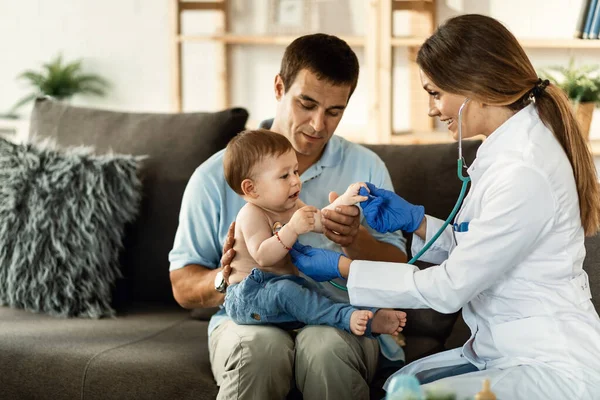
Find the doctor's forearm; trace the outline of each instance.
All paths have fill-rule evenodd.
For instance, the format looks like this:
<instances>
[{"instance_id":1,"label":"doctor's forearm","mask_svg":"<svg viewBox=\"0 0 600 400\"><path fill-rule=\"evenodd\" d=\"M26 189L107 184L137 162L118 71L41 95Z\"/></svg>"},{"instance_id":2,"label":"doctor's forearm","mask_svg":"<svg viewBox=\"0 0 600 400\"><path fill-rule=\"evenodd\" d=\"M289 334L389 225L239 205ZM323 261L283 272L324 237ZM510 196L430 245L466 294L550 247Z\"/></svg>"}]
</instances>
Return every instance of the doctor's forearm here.
<instances>
[{"instance_id":1,"label":"doctor's forearm","mask_svg":"<svg viewBox=\"0 0 600 400\"><path fill-rule=\"evenodd\" d=\"M418 228L414 232L417 236L423 240L426 240L427 226L427 220L425 215Z\"/></svg>"},{"instance_id":2,"label":"doctor's forearm","mask_svg":"<svg viewBox=\"0 0 600 400\"><path fill-rule=\"evenodd\" d=\"M357 236L352 245L348 247L344 247L344 251L350 259L357 259L373 261L403 262L407 262L407 255L401 250L395 246L385 242L381 242L377 240L369 233L365 227L360 226Z\"/></svg>"},{"instance_id":3,"label":"doctor's forearm","mask_svg":"<svg viewBox=\"0 0 600 400\"><path fill-rule=\"evenodd\" d=\"M349 275L350 270L350 266L352 262L352 260L344 256L341 256L338 262L338 269L340 273L341 277L347 279Z\"/></svg>"}]
</instances>

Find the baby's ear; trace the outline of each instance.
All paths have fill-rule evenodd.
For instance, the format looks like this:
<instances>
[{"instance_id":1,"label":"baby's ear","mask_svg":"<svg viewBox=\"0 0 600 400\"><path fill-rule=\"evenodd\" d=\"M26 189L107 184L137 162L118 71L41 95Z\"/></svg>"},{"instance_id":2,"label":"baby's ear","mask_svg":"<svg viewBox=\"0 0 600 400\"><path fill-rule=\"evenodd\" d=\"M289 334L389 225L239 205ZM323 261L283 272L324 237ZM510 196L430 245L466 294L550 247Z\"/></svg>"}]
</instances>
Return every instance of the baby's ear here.
<instances>
[{"instance_id":1,"label":"baby's ear","mask_svg":"<svg viewBox=\"0 0 600 400\"><path fill-rule=\"evenodd\" d=\"M254 182L250 179L244 179L241 184L241 188L245 196L248 196L253 198L257 198L259 196L256 192Z\"/></svg>"}]
</instances>

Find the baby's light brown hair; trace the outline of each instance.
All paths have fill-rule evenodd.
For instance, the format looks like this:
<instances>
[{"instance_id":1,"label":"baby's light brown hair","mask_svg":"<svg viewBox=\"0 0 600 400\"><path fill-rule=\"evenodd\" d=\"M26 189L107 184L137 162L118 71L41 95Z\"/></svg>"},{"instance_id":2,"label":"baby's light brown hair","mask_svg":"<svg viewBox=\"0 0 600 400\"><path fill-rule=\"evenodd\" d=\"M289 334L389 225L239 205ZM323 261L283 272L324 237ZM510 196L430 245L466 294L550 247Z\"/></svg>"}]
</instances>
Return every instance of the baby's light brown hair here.
<instances>
[{"instance_id":1,"label":"baby's light brown hair","mask_svg":"<svg viewBox=\"0 0 600 400\"><path fill-rule=\"evenodd\" d=\"M265 129L260 129L256 130L246 130L241 132L229 141L225 151L223 162L225 180L234 191L240 195L244 195L241 185L244 180L252 178L253 168L266 157L277 157L294 150L291 144L285 136Z\"/></svg>"}]
</instances>

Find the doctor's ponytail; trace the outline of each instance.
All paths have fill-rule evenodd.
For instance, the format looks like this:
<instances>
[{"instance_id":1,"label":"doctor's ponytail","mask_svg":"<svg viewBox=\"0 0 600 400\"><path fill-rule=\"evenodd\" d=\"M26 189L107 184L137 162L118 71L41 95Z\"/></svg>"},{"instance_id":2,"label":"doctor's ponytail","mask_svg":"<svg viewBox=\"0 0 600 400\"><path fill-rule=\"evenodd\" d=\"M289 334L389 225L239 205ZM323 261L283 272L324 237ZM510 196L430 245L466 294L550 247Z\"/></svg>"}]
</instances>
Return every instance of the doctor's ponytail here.
<instances>
[{"instance_id":1,"label":"doctor's ponytail","mask_svg":"<svg viewBox=\"0 0 600 400\"><path fill-rule=\"evenodd\" d=\"M574 115L571 104L563 90L551 84L541 95L535 97L535 104L541 119L552 131L564 150L571 164L578 192L581 220L586 235L591 236L598 232L600 224L600 192L596 170L591 152Z\"/></svg>"},{"instance_id":2,"label":"doctor's ponytail","mask_svg":"<svg viewBox=\"0 0 600 400\"><path fill-rule=\"evenodd\" d=\"M417 55L417 63L423 71L438 87L447 92L466 96L481 103L505 107L517 111L525 107L533 101L543 122L553 133L565 152L572 167L578 193L581 220L586 236L595 235L600 228L600 189L592 155L576 120L571 106L565 93L557 87L539 79L537 74L525 52L511 32L498 21L490 17L474 14L468 14L451 18L437 28L435 33L424 42Z\"/></svg>"}]
</instances>

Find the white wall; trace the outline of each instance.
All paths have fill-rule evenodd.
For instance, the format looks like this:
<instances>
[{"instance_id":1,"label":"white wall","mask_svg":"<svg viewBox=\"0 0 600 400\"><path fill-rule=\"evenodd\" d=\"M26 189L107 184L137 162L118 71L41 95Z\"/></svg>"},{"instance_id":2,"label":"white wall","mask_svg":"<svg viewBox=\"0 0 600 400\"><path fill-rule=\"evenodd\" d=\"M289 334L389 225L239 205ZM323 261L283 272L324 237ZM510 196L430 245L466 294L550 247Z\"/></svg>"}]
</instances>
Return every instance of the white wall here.
<instances>
[{"instance_id":1,"label":"white wall","mask_svg":"<svg viewBox=\"0 0 600 400\"><path fill-rule=\"evenodd\" d=\"M28 93L28 88L14 78L25 69L38 69L41 63L48 61L61 51L68 60L84 58L84 67L89 71L99 73L111 81L113 87L108 97L101 99L76 98L73 103L101 107L132 110L165 111L169 109L169 55L167 2L160 0L0 0L0 112L6 112L19 98Z\"/></svg>"},{"instance_id":2,"label":"white wall","mask_svg":"<svg viewBox=\"0 0 600 400\"><path fill-rule=\"evenodd\" d=\"M168 0L0 0L0 113L7 110L29 90L14 78L23 70L37 67L61 51L67 59L82 58L88 71L102 74L112 82L113 88L106 98L74 98L74 104L116 109L161 112L170 112L170 61ZM519 37L571 38L582 0L438 0L438 20L464 12L480 12L499 18ZM275 105L272 92L273 78L279 68L283 46L232 46L233 104L248 108L254 121L272 116ZM184 78L185 110L211 110L216 108L215 81L211 44L185 44ZM332 33L361 35L365 32L364 10L367 0L312 0L316 18L310 21L313 29ZM232 0L233 29L240 33L267 33L273 31L266 11L270 0ZM394 73L396 110L394 120L395 128L401 130L409 127L409 113L405 106L408 93L402 82L407 80L406 49L398 49L393 53L396 64ZM536 67L565 63L572 54L580 63L600 63L600 49L586 50L527 50ZM366 124L366 88L364 51L357 50L362 69L362 77L340 128L341 132L353 126ZM209 18L188 12L183 22L185 33L207 32L213 27ZM406 32L406 17L396 12L396 33ZM600 114L597 109L592 128L592 136L600 139Z\"/></svg>"}]
</instances>

